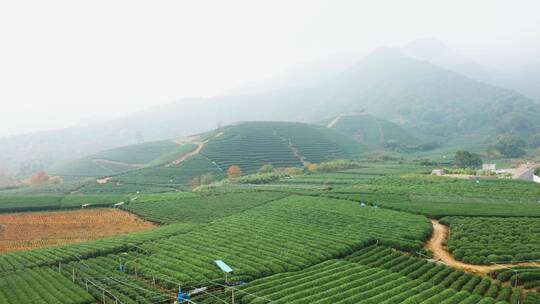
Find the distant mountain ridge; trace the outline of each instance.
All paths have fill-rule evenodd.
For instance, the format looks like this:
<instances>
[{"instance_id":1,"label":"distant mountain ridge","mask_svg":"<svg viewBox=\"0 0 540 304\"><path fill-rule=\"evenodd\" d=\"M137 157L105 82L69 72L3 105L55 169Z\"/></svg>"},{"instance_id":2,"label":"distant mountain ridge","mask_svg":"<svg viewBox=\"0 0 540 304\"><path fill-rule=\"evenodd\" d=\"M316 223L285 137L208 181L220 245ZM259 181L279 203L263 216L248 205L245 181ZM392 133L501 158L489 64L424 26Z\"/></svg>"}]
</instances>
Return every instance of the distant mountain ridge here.
<instances>
[{"instance_id":1,"label":"distant mountain ridge","mask_svg":"<svg viewBox=\"0 0 540 304\"><path fill-rule=\"evenodd\" d=\"M298 85L282 83L269 90L250 90L229 95L210 98L193 98L153 108L119 119L96 125L52 131L0 139L0 166L16 172L24 161L34 161L46 168L63 161L83 157L103 150L146 141L160 140L208 131L220 125L243 121L283 121L316 122L354 111L363 111L392 121L419 134L443 139L453 135L479 131L494 134L512 132L519 134L525 139L539 132L540 106L529 99L515 92L477 81L429 62L408 57L402 50L384 48L376 51L347 67L332 70L334 77L324 77Z\"/></svg>"}]
</instances>

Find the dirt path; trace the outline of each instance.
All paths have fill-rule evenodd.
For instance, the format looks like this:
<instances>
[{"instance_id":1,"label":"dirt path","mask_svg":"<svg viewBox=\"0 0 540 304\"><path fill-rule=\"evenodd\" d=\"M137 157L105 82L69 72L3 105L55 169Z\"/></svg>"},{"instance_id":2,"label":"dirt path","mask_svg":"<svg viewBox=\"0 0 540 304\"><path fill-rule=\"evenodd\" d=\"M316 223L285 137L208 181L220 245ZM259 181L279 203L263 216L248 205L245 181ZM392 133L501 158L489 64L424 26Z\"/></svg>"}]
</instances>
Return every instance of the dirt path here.
<instances>
[{"instance_id":1,"label":"dirt path","mask_svg":"<svg viewBox=\"0 0 540 304\"><path fill-rule=\"evenodd\" d=\"M198 146L194 150L185 154L184 154L179 158L166 165L166 167L169 167L173 165L176 166L180 164L189 158L200 153L200 152L204 147L204 145L209 141L207 140L200 142L193 142Z\"/></svg>"},{"instance_id":2,"label":"dirt path","mask_svg":"<svg viewBox=\"0 0 540 304\"><path fill-rule=\"evenodd\" d=\"M106 184L110 179L111 181L112 177L103 177L105 178L96 179L96 182L99 184Z\"/></svg>"},{"instance_id":3,"label":"dirt path","mask_svg":"<svg viewBox=\"0 0 540 304\"><path fill-rule=\"evenodd\" d=\"M305 158L300 152L298 148L295 147L292 143L290 138L289 137L288 147L293 153L302 163L305 167L308 163Z\"/></svg>"},{"instance_id":4,"label":"dirt path","mask_svg":"<svg viewBox=\"0 0 540 304\"><path fill-rule=\"evenodd\" d=\"M493 270L517 266L540 266L540 262L521 263L511 264L481 265L468 264L457 260L449 253L447 247L443 245L443 242L448 239L450 231L448 227L440 223L436 220L432 220L433 230L433 234L429 241L426 243L425 248L431 250L433 253L433 258L438 261L440 261L449 266L473 273L482 274L487 274Z\"/></svg>"},{"instance_id":5,"label":"dirt path","mask_svg":"<svg viewBox=\"0 0 540 304\"><path fill-rule=\"evenodd\" d=\"M197 145L196 149L183 155L179 158L166 165L166 167L169 167L173 165L176 166L180 164L186 160L187 159L200 153L204 146L209 142L210 138L207 139L203 141L191 141L196 139L196 137L190 137L186 140L185 138L183 141L177 140L176 143L181 144L192 143ZM212 139L217 138L223 135L225 131L221 131L216 134L216 135L212 137ZM215 163L211 161L211 162L215 164Z\"/></svg>"},{"instance_id":6,"label":"dirt path","mask_svg":"<svg viewBox=\"0 0 540 304\"><path fill-rule=\"evenodd\" d=\"M536 163L527 163L519 165L517 168L505 169L504 170L508 173L512 174L514 179L518 179L533 180L533 176L534 172L535 169L540 166L540 164Z\"/></svg>"},{"instance_id":7,"label":"dirt path","mask_svg":"<svg viewBox=\"0 0 540 304\"><path fill-rule=\"evenodd\" d=\"M330 122L327 126L327 128L333 128L336 124L344 115L342 114L340 115L339 115Z\"/></svg>"},{"instance_id":8,"label":"dirt path","mask_svg":"<svg viewBox=\"0 0 540 304\"><path fill-rule=\"evenodd\" d=\"M127 163L123 162L115 161L104 159L93 159L92 161L95 163L110 164L115 165L119 165L134 168L141 168L145 166L145 164Z\"/></svg>"}]
</instances>

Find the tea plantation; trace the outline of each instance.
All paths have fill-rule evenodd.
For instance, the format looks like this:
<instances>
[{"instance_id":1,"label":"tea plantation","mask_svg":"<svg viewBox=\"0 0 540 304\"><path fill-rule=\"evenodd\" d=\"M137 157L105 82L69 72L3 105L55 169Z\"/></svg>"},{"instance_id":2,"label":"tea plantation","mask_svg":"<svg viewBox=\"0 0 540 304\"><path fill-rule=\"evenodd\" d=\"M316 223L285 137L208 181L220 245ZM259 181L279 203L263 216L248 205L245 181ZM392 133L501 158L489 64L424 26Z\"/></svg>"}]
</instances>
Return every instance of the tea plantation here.
<instances>
[{"instance_id":1,"label":"tea plantation","mask_svg":"<svg viewBox=\"0 0 540 304\"><path fill-rule=\"evenodd\" d=\"M229 163L218 160L227 146L217 140L228 135L225 130L199 154L175 166L152 166L115 175L105 184L97 184L94 179L66 183L53 187L16 189L0 191L0 207L3 212L76 208L87 202L94 207L109 207L116 202L123 201L122 209L161 225L156 229L76 244L55 246L27 251L17 251L0 255L0 303L172 303L180 287L185 292L192 292L192 303L231 303L234 291L235 303L463 303L489 304L540 303L538 269L519 265L492 272L489 277L449 267L426 258L424 244L432 232L431 218L438 218L452 230L447 246L455 257L469 263L486 263L493 260L530 260L536 258L540 191L536 185L512 180L462 180L425 175L431 168L410 162L356 162L355 168L326 173L311 172L289 175L260 184L221 182L191 190L186 184L189 177L203 167L212 168L217 180ZM259 140L245 124L233 134L238 144L256 142L250 153L261 153ZM290 152L289 137L299 151L302 146L301 136L289 131L286 141L277 140L266 145L267 149L283 147ZM270 159L245 157L243 167L252 171ZM233 270L225 283L224 273L215 265L214 260L224 260ZM291 126L284 122L282 130L270 123L278 138ZM349 153L346 146L338 146L340 153ZM298 165L300 161L288 164L284 156L283 166ZM303 151L314 151L306 144Z\"/></svg>"},{"instance_id":2,"label":"tea plantation","mask_svg":"<svg viewBox=\"0 0 540 304\"><path fill-rule=\"evenodd\" d=\"M498 218L494 217L486 218L474 218L451 217L447 218L443 218L442 222L449 226L453 230L448 243L448 247L455 257L466 262L471 262L475 264L484 264L496 262L500 263L505 262L533 260L540 260L540 221L535 218L516 218L512 217L504 218Z\"/></svg>"}]
</instances>

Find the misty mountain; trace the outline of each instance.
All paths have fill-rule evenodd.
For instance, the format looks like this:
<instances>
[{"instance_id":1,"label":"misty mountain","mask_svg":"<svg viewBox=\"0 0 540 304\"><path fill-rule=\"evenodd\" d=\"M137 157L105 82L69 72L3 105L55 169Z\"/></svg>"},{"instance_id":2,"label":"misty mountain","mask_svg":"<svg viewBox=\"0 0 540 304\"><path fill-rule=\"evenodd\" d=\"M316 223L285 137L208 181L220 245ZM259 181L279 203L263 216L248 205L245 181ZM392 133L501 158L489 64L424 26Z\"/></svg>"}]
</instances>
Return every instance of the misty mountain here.
<instances>
[{"instance_id":1,"label":"misty mountain","mask_svg":"<svg viewBox=\"0 0 540 304\"><path fill-rule=\"evenodd\" d=\"M456 72L475 80L491 84L496 84L501 77L502 72L490 67L488 67L478 63L455 52L448 47L440 40L433 38L427 38L411 42L400 48L400 51L405 55L411 58L429 62L440 67Z\"/></svg>"},{"instance_id":2,"label":"misty mountain","mask_svg":"<svg viewBox=\"0 0 540 304\"><path fill-rule=\"evenodd\" d=\"M461 74L475 80L486 83L495 85L514 90L536 101L540 101L540 86L537 85L540 81L540 64L538 64L517 69L500 69L484 65L461 55L452 50L439 40L434 38L427 38L414 41L400 48L400 51L405 55L412 58L429 62L433 64Z\"/></svg>"},{"instance_id":3,"label":"misty mountain","mask_svg":"<svg viewBox=\"0 0 540 304\"><path fill-rule=\"evenodd\" d=\"M539 132L537 122L540 118L540 106L520 94L475 80L463 75L423 60L414 59L397 49L380 49L357 61L351 61L350 66L331 69L320 68L319 71L332 70L331 76L312 77L315 81L300 82L302 72L286 81L275 81L269 88L240 90L232 94L210 98L185 99L177 102L152 108L123 118L81 127L37 133L0 139L0 166L13 171L18 171L22 162L34 162L46 168L61 161L83 157L102 150L145 141L167 139L211 130L220 125L246 120L316 122L350 112L366 112L395 122L418 135L445 138L459 134L469 134L480 130L493 134L512 132L520 134L524 138Z\"/></svg>"},{"instance_id":4,"label":"misty mountain","mask_svg":"<svg viewBox=\"0 0 540 304\"><path fill-rule=\"evenodd\" d=\"M514 132L526 137L539 130L534 126L540 114L540 106L520 94L504 89L473 80L460 74L439 67L427 62L413 59L394 49L380 49L353 66L325 87L325 95L319 104L319 113L329 113L333 111L356 110L360 107L367 112L397 122L421 132L441 136L446 136L462 132L473 132L477 129L489 129L495 133Z\"/></svg>"}]
</instances>

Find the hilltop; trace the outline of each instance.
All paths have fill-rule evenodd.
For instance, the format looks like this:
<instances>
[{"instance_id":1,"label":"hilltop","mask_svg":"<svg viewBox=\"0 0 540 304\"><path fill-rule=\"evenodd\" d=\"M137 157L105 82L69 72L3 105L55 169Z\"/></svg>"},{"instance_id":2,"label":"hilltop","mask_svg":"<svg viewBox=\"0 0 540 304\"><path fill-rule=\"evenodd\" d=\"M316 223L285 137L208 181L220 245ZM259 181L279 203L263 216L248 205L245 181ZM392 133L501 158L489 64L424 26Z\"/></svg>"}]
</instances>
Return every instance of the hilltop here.
<instances>
[{"instance_id":1,"label":"hilltop","mask_svg":"<svg viewBox=\"0 0 540 304\"><path fill-rule=\"evenodd\" d=\"M317 163L337 159L356 159L368 150L365 146L346 135L323 126L291 122L245 122L220 128L213 131L181 139L148 143L128 146L101 152L85 158L58 166L52 172L56 175L67 177L105 177L114 176L112 180L123 183L148 183L166 186L185 185L193 178L206 174L212 174L217 177L222 177L231 165L238 165L244 173L254 173L265 164L272 164L275 168L301 167L308 163Z\"/></svg>"}]
</instances>

